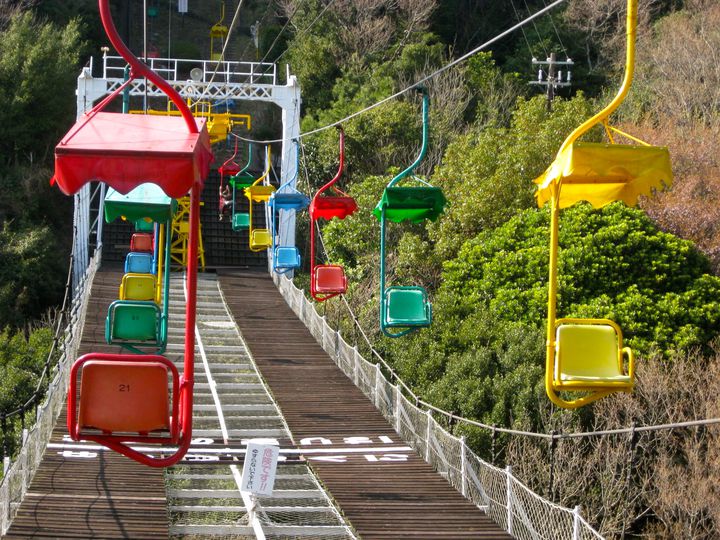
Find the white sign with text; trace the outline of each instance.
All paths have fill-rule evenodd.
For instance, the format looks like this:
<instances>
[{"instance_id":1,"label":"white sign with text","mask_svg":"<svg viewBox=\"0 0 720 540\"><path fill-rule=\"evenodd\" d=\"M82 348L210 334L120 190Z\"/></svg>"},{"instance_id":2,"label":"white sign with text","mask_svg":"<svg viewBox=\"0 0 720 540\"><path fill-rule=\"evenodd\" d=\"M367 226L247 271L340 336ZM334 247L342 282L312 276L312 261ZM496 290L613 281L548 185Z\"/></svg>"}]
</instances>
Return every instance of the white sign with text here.
<instances>
[{"instance_id":1,"label":"white sign with text","mask_svg":"<svg viewBox=\"0 0 720 540\"><path fill-rule=\"evenodd\" d=\"M279 447L275 445L270 445L262 443L256 443L251 440L247 442L246 453L243 468L241 482L241 491L260 496L271 496L272 494L278 459L279 451Z\"/></svg>"}]
</instances>

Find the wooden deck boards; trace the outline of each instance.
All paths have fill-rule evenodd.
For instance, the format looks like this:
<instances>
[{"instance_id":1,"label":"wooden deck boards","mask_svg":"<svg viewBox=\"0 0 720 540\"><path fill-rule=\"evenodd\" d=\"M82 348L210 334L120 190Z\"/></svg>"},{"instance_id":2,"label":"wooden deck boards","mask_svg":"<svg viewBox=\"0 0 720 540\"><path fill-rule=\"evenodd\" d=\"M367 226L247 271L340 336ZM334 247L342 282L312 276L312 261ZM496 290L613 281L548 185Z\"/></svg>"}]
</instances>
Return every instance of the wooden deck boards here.
<instances>
[{"instance_id":1,"label":"wooden deck boards","mask_svg":"<svg viewBox=\"0 0 720 540\"><path fill-rule=\"evenodd\" d=\"M347 449L351 437L363 437L365 442L381 448L388 440L397 445L403 443L385 419L361 392L337 367L287 305L267 274L223 271L219 274L223 293L252 355L283 413L296 442L304 449L319 445L335 444ZM443 538L511 538L480 510L462 496L413 451L407 451L404 457L398 453L376 454L367 459L349 459L313 460L312 464L319 478L362 539Z\"/></svg>"}]
</instances>

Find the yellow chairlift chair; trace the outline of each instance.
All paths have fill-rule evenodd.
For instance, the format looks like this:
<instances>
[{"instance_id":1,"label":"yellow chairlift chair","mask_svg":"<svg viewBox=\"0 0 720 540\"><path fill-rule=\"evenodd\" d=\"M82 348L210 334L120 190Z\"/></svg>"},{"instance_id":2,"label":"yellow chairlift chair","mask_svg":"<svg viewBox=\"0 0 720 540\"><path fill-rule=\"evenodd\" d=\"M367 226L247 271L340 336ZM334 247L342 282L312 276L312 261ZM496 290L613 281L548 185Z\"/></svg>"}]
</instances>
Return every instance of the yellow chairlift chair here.
<instances>
[{"instance_id":1,"label":"yellow chairlift chair","mask_svg":"<svg viewBox=\"0 0 720 540\"><path fill-rule=\"evenodd\" d=\"M538 185L536 196L539 207L549 201L551 205L550 256L545 382L546 391L551 401L562 408L577 408L617 391L631 392L634 385L634 357L630 348L623 346L622 332L617 324L607 319L556 319L558 279L557 275L559 210L585 200L597 209L615 201L623 201L629 205L636 205L639 195L646 195L670 185L672 178L668 148L652 146L609 125L608 119L626 97L633 79L637 17L637 0L627 0L627 43L625 76L617 95L605 108L574 130L563 143L554 161L542 175L535 180ZM579 142L579 138L599 123L604 127L610 143L595 143ZM616 144L613 134L618 134L638 144ZM581 392L566 399L560 392Z\"/></svg>"},{"instance_id":2,"label":"yellow chairlift chair","mask_svg":"<svg viewBox=\"0 0 720 540\"><path fill-rule=\"evenodd\" d=\"M271 166L271 148L268 144L266 147L266 168L262 176L257 179L252 185L244 189L244 193L249 201L249 246L251 251L258 252L265 250L272 246L272 234L267 224L265 228L255 228L253 224L253 211L254 203L268 202L270 197L275 190L274 186L262 183L269 177Z\"/></svg>"},{"instance_id":3,"label":"yellow chairlift chair","mask_svg":"<svg viewBox=\"0 0 720 540\"><path fill-rule=\"evenodd\" d=\"M229 30L227 26L223 24L225 15L225 1L221 1L221 17L219 21L210 28L210 61L222 61L222 50L224 46L225 40L228 36ZM219 50L216 51L216 40L219 40Z\"/></svg>"}]
</instances>

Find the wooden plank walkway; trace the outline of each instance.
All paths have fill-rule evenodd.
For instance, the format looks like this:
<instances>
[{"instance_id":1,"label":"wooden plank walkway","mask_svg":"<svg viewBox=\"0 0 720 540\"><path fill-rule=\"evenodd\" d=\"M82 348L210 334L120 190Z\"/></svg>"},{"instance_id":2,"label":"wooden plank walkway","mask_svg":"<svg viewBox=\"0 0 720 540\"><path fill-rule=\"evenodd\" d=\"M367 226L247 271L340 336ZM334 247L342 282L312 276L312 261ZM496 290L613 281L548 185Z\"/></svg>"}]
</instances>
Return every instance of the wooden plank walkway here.
<instances>
[{"instance_id":1,"label":"wooden plank walkway","mask_svg":"<svg viewBox=\"0 0 720 540\"><path fill-rule=\"evenodd\" d=\"M36 539L81 538L123 539L132 538L148 540L167 539L169 534L166 498L163 471L141 465L111 451L99 451L96 456L84 456L54 448L48 448L16 516L4 538L13 539L32 538ZM116 298L122 274L119 270L99 270L95 276L80 348L80 354L92 351L120 352L119 347L110 347L104 343L104 321L109 303ZM62 444L67 436L65 413L64 409L53 430L51 443Z\"/></svg>"},{"instance_id":2,"label":"wooden plank walkway","mask_svg":"<svg viewBox=\"0 0 720 540\"><path fill-rule=\"evenodd\" d=\"M219 280L226 300L256 363L281 409L296 442L304 450L332 445L341 446L343 454L311 460L315 472L358 534L364 539L447 538L501 539L511 538L480 510L462 496L414 452L365 455L349 454L347 448L353 444L395 447L403 443L385 419L355 385L337 367L287 305L269 276L263 273L222 271Z\"/></svg>"}]
</instances>

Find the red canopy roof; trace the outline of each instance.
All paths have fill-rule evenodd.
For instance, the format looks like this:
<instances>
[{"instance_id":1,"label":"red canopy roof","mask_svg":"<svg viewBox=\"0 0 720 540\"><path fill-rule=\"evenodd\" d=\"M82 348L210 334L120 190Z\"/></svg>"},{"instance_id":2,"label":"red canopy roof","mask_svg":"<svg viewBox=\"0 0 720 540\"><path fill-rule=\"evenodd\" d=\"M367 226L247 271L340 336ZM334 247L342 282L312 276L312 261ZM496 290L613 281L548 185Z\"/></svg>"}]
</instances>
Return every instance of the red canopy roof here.
<instances>
[{"instance_id":1,"label":"red canopy roof","mask_svg":"<svg viewBox=\"0 0 720 540\"><path fill-rule=\"evenodd\" d=\"M149 182L159 185L167 195L173 198L185 196L194 182L203 183L208 174L210 164L213 158L204 119L196 119L200 133L190 134L184 119L180 117L140 115L100 112L93 115L82 116L55 148L55 174L50 183L56 182L65 194L74 194L86 183L92 181L104 181L122 194L126 194L142 183Z\"/></svg>"}]
</instances>

